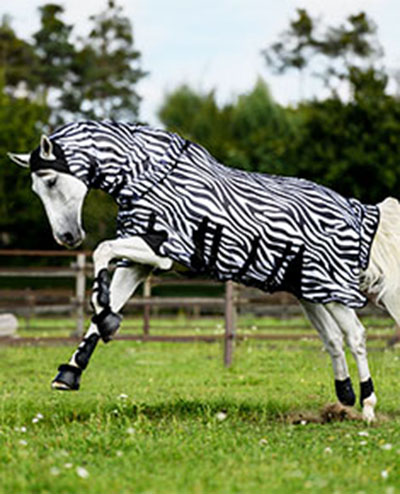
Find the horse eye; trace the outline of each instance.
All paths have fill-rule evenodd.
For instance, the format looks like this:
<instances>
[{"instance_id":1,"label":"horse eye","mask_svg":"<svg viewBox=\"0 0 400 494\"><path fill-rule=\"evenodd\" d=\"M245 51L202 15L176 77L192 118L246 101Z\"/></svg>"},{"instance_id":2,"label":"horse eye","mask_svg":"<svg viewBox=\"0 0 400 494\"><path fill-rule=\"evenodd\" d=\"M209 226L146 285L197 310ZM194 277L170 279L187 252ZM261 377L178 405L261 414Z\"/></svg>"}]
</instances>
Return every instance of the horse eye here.
<instances>
[{"instance_id":1,"label":"horse eye","mask_svg":"<svg viewBox=\"0 0 400 494\"><path fill-rule=\"evenodd\" d=\"M58 177L53 177L55 178L52 178L46 181L46 185L48 188L52 188L56 184L57 178Z\"/></svg>"}]
</instances>

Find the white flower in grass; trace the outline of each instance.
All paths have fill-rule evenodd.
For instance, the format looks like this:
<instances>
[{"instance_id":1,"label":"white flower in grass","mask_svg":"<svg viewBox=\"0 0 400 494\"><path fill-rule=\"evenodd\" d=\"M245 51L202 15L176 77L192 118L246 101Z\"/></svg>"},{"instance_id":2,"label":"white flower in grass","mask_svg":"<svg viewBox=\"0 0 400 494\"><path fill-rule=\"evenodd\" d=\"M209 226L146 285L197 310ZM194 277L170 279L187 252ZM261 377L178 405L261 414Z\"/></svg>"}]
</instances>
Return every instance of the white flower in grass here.
<instances>
[{"instance_id":1,"label":"white flower in grass","mask_svg":"<svg viewBox=\"0 0 400 494\"><path fill-rule=\"evenodd\" d=\"M78 466L76 469L76 471L77 475L81 478L86 479L89 477L89 472L83 467Z\"/></svg>"},{"instance_id":2,"label":"white flower in grass","mask_svg":"<svg viewBox=\"0 0 400 494\"><path fill-rule=\"evenodd\" d=\"M27 429L25 426L20 426L22 427L14 427L14 431L24 433L28 430Z\"/></svg>"},{"instance_id":3,"label":"white flower in grass","mask_svg":"<svg viewBox=\"0 0 400 494\"><path fill-rule=\"evenodd\" d=\"M389 473L388 470L384 469L386 470L382 470L381 472L381 476L383 479L387 479L389 477Z\"/></svg>"},{"instance_id":4,"label":"white flower in grass","mask_svg":"<svg viewBox=\"0 0 400 494\"><path fill-rule=\"evenodd\" d=\"M332 449L330 447L326 447L324 450L324 453L327 454L332 454Z\"/></svg>"},{"instance_id":5,"label":"white flower in grass","mask_svg":"<svg viewBox=\"0 0 400 494\"><path fill-rule=\"evenodd\" d=\"M360 446L364 446L368 444L367 441L360 441L359 445L360 443Z\"/></svg>"},{"instance_id":6,"label":"white flower in grass","mask_svg":"<svg viewBox=\"0 0 400 494\"><path fill-rule=\"evenodd\" d=\"M364 437L368 437L369 435L370 434L366 431L360 431L359 430L358 435Z\"/></svg>"},{"instance_id":7,"label":"white flower in grass","mask_svg":"<svg viewBox=\"0 0 400 494\"><path fill-rule=\"evenodd\" d=\"M116 456L118 457L122 457L123 456L123 452L119 450L116 451Z\"/></svg>"},{"instance_id":8,"label":"white flower in grass","mask_svg":"<svg viewBox=\"0 0 400 494\"><path fill-rule=\"evenodd\" d=\"M268 443L267 439L263 438L259 441L260 446L264 446L268 444Z\"/></svg>"},{"instance_id":9,"label":"white flower in grass","mask_svg":"<svg viewBox=\"0 0 400 494\"><path fill-rule=\"evenodd\" d=\"M119 399L124 400L128 398L128 395L124 393L121 393L118 397Z\"/></svg>"},{"instance_id":10,"label":"white flower in grass","mask_svg":"<svg viewBox=\"0 0 400 494\"><path fill-rule=\"evenodd\" d=\"M26 440L22 439L19 441L19 444L22 446L27 446L28 442Z\"/></svg>"},{"instance_id":11,"label":"white flower in grass","mask_svg":"<svg viewBox=\"0 0 400 494\"><path fill-rule=\"evenodd\" d=\"M73 465L72 463L65 463L64 466L66 469L71 469Z\"/></svg>"},{"instance_id":12,"label":"white flower in grass","mask_svg":"<svg viewBox=\"0 0 400 494\"><path fill-rule=\"evenodd\" d=\"M219 421L224 421L227 417L227 413L226 413L222 411L216 414L216 419Z\"/></svg>"},{"instance_id":13,"label":"white flower in grass","mask_svg":"<svg viewBox=\"0 0 400 494\"><path fill-rule=\"evenodd\" d=\"M32 419L32 423L37 423L45 417L40 413L37 413L35 417Z\"/></svg>"},{"instance_id":14,"label":"white flower in grass","mask_svg":"<svg viewBox=\"0 0 400 494\"><path fill-rule=\"evenodd\" d=\"M135 434L136 431L135 430L133 427L128 427L126 431L128 435L132 435Z\"/></svg>"},{"instance_id":15,"label":"white flower in grass","mask_svg":"<svg viewBox=\"0 0 400 494\"><path fill-rule=\"evenodd\" d=\"M60 469L56 467L52 467L51 469L50 467L50 474L54 476L58 476L60 473Z\"/></svg>"},{"instance_id":16,"label":"white flower in grass","mask_svg":"<svg viewBox=\"0 0 400 494\"><path fill-rule=\"evenodd\" d=\"M381 447L382 450L384 450L388 451L392 449L393 448L392 444L388 443L384 444Z\"/></svg>"}]
</instances>

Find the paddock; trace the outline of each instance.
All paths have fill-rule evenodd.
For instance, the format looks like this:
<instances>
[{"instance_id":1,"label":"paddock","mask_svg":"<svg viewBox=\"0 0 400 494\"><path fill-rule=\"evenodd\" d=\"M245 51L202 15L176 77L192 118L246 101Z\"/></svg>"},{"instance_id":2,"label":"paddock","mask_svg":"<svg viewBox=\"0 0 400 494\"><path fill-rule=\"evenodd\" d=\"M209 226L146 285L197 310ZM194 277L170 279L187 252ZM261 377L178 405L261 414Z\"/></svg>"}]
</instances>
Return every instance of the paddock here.
<instances>
[{"instance_id":1,"label":"paddock","mask_svg":"<svg viewBox=\"0 0 400 494\"><path fill-rule=\"evenodd\" d=\"M73 491L159 493L263 492L267 493L338 492L394 493L399 491L400 422L398 408L398 368L400 356L398 347L388 347L388 341L394 334L393 322L375 310L365 310L362 316L367 327L369 357L380 399L377 411L377 422L368 427L362 419L359 406L333 413L327 407L333 402L334 392L330 360L315 332L288 298L267 306L253 294L242 298L254 312L249 314L234 292L235 331L229 340L234 349L232 362L226 367L226 287L222 286L210 305L188 304L180 311L168 304L150 304L152 292L157 293L157 280L140 295L140 304L129 306L120 334L113 343L100 345L88 368L80 391L63 394L50 390L50 382L60 359L76 345L77 320L86 314L86 305L76 305L77 280L82 274L73 257L63 264L53 258L49 266L37 266L23 279L27 286L41 273L62 272L69 277L71 286L68 306L64 312L43 313L42 295L47 301L57 293L18 292L25 310L20 313L19 337L0 339L1 394L0 435L4 468L0 472L1 492L69 492ZM2 281L18 268L3 262ZM351 376L356 376L356 366L349 355ZM24 305L26 295L30 297L31 305Z\"/></svg>"},{"instance_id":2,"label":"paddock","mask_svg":"<svg viewBox=\"0 0 400 494\"><path fill-rule=\"evenodd\" d=\"M287 493L310 492L320 493L333 492L397 492L400 487L399 473L400 425L398 406L398 378L399 350L388 351L381 340L370 345L370 358L381 400L377 410L378 422L369 427L359 419L318 423L309 417L320 417L320 410L333 399L333 385L328 357L317 340L290 342L280 341L272 342L249 340L237 343L235 365L225 370L221 363L221 344L192 343L184 346L179 343L122 341L100 346L89 367L84 385L78 393L59 393L49 390L55 367L66 350L64 346L0 346L0 356L2 393L0 399L0 418L2 467L0 476L1 492L135 492L140 493L283 492ZM355 367L351 361L351 375L356 373Z\"/></svg>"}]
</instances>

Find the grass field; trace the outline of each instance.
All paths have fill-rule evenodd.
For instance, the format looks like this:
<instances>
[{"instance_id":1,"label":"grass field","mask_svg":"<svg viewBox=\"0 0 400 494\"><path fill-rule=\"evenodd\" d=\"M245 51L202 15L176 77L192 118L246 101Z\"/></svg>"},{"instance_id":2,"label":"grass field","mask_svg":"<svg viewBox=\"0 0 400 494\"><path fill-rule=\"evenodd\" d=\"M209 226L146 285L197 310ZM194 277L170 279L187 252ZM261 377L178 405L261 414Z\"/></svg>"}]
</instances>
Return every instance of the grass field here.
<instances>
[{"instance_id":1,"label":"grass field","mask_svg":"<svg viewBox=\"0 0 400 494\"><path fill-rule=\"evenodd\" d=\"M81 390L77 393L50 392L50 382L58 365L67 359L73 347L0 347L0 492L9 494L136 493L160 494L243 493L371 493L394 494L400 491L400 440L399 351L385 351L382 343L371 343L370 360L378 394L378 423L369 428L361 421L318 424L293 425L288 418L291 414L311 412L316 414L323 405L334 400L332 376L328 357L317 341L271 344L247 341L237 346L234 366L227 371L221 365L221 348L219 344L171 344L120 342L100 346L83 378ZM354 366L349 358L354 379L356 375Z\"/></svg>"}]
</instances>

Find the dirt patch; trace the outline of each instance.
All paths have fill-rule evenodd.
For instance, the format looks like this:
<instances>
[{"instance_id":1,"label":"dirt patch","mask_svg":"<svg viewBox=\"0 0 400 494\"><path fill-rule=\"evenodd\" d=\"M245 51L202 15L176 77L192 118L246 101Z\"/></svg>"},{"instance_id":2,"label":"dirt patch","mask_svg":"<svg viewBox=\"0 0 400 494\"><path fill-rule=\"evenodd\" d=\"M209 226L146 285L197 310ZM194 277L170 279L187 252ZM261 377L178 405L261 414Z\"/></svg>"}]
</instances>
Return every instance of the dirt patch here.
<instances>
[{"instance_id":1,"label":"dirt patch","mask_svg":"<svg viewBox=\"0 0 400 494\"><path fill-rule=\"evenodd\" d=\"M331 403L326 405L318 412L298 412L288 415L286 419L288 423L296 425L305 425L309 423L315 423L322 424L334 422L351 421L363 421L362 414L353 409L354 408L347 407L339 403Z\"/></svg>"}]
</instances>

